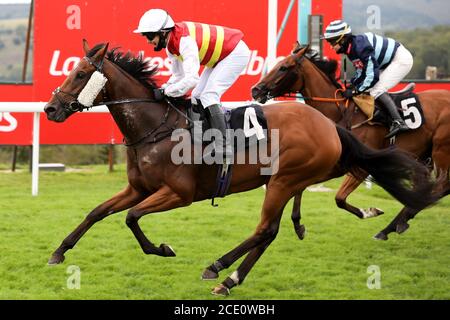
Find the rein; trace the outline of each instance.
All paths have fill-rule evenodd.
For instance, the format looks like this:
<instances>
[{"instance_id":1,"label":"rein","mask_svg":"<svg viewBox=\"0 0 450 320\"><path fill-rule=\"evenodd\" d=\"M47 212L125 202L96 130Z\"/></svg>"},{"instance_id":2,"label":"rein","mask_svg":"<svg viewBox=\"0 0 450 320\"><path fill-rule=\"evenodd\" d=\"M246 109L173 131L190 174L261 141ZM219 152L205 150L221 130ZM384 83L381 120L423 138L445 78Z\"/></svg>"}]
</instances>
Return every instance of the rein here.
<instances>
[{"instance_id":1,"label":"rein","mask_svg":"<svg viewBox=\"0 0 450 320\"><path fill-rule=\"evenodd\" d=\"M195 122L180 110L166 97L164 99L167 103L167 108L162 120L159 126L153 129L148 132L142 137L132 142L126 142L124 137L124 145L128 147L134 147L140 144L145 142L150 143L156 143L166 138L171 135L173 131L177 129L178 120L180 115L186 119L186 122L190 124L186 129L191 129ZM165 126L170 130L163 131L158 133L158 129L165 125L168 119L170 111L172 109L176 111L178 115L172 127ZM126 99L130 102L141 102L140 99ZM147 141L145 140L153 134L155 134L154 138ZM111 104L117 104L123 102L117 101L111 101L110 105ZM146 99L154 102L158 102L157 100L151 99ZM162 136L158 137L159 134L163 134Z\"/></svg>"},{"instance_id":2,"label":"rein","mask_svg":"<svg viewBox=\"0 0 450 320\"><path fill-rule=\"evenodd\" d=\"M344 111L341 107L340 101L341 102L345 101L345 109L349 108L348 107L350 98L348 99L344 97L342 98L338 98L337 95L340 91L341 93L344 91L342 88L338 88L335 92L335 98L317 97L305 97L302 95L303 100L308 100L322 102L335 102L337 107L342 112L340 113L344 113L345 110ZM305 57L305 55L303 55L299 57L294 56L294 59L296 63L296 65L299 69L301 67L302 61ZM294 97L290 94L301 94L300 90L297 91L288 93L284 95L280 96L281 97Z\"/></svg>"},{"instance_id":3,"label":"rein","mask_svg":"<svg viewBox=\"0 0 450 320\"><path fill-rule=\"evenodd\" d=\"M350 99L344 98L346 97L338 98L337 96L338 92L342 92L344 90L342 89L337 89L335 92L335 98L317 97L309 97L301 96L304 100L308 100L322 102L335 102L337 107L341 108L340 102L344 102L345 100L345 108L347 108L349 104ZM281 96L282 97L288 97L292 98L297 97L297 94L301 94L301 92L297 91L296 92L292 92ZM295 96L291 95L295 93Z\"/></svg>"}]
</instances>

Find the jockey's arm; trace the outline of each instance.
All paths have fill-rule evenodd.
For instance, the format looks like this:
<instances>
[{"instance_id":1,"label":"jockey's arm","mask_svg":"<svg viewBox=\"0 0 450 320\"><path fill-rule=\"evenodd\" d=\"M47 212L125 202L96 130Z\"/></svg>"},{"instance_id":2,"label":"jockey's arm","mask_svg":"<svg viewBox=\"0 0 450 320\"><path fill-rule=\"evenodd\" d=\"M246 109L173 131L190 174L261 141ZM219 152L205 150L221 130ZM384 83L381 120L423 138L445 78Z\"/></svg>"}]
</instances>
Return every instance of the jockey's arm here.
<instances>
[{"instance_id":1,"label":"jockey's arm","mask_svg":"<svg viewBox=\"0 0 450 320\"><path fill-rule=\"evenodd\" d=\"M167 54L170 60L171 64L171 72L172 74L168 81L164 84L163 84L162 88L166 88L167 86L175 83L179 81L184 77L184 73L182 65L182 62L173 55L167 51Z\"/></svg>"},{"instance_id":2,"label":"jockey's arm","mask_svg":"<svg viewBox=\"0 0 450 320\"><path fill-rule=\"evenodd\" d=\"M374 52L372 47L365 47L362 51L360 55L360 59L364 67L358 71L356 75L351 81L355 88L359 92L363 92L373 87L379 80L379 66L377 60L375 59Z\"/></svg>"},{"instance_id":3,"label":"jockey's arm","mask_svg":"<svg viewBox=\"0 0 450 320\"><path fill-rule=\"evenodd\" d=\"M182 57L182 61L179 61L175 56L171 57L174 66L176 67L172 69L176 73L170 78L174 77L175 82L168 85L165 89L165 95L173 97L179 97L184 95L198 84L199 80L199 73L200 65L198 48L195 40L190 37L182 37L180 40L180 57Z\"/></svg>"}]
</instances>

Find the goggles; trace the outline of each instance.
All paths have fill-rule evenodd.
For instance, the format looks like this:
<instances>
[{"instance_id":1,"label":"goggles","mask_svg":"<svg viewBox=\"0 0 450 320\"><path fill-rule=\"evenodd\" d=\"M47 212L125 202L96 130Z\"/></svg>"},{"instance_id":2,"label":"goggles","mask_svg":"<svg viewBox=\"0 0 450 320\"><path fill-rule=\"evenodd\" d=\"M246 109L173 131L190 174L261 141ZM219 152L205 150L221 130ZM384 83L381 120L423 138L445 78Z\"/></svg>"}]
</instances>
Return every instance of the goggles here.
<instances>
[{"instance_id":1,"label":"goggles","mask_svg":"<svg viewBox=\"0 0 450 320\"><path fill-rule=\"evenodd\" d=\"M160 33L156 32L146 32L141 34L146 37L149 41L153 41L153 39Z\"/></svg>"}]
</instances>

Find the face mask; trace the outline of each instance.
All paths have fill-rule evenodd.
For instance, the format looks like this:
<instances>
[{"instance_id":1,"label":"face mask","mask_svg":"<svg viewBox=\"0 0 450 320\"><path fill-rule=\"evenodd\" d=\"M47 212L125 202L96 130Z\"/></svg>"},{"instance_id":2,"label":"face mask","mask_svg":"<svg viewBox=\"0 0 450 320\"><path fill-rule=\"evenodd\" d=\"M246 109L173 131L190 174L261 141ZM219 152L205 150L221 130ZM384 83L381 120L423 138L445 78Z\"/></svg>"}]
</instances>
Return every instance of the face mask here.
<instances>
[{"instance_id":1,"label":"face mask","mask_svg":"<svg viewBox=\"0 0 450 320\"><path fill-rule=\"evenodd\" d=\"M155 46L154 51L160 51L167 46L168 32L161 32L159 35L159 40L157 46Z\"/></svg>"}]
</instances>

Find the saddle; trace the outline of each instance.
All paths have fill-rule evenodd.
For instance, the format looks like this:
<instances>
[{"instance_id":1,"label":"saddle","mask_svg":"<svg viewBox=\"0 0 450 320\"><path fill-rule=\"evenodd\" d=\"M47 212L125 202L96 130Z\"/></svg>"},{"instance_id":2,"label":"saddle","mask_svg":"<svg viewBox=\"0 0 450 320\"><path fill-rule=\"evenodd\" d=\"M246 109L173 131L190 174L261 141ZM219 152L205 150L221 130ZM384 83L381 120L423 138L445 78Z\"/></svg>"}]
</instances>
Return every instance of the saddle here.
<instances>
[{"instance_id":1,"label":"saddle","mask_svg":"<svg viewBox=\"0 0 450 320\"><path fill-rule=\"evenodd\" d=\"M397 107L401 116L410 129L416 129L422 126L425 122L425 120L419 98L413 91L415 87L415 83L409 83L406 87L401 90L389 93ZM353 97L353 100L357 106L367 117L366 122L372 125L379 124L389 127L390 121L390 117L384 109L376 104L372 96L364 94Z\"/></svg>"},{"instance_id":2,"label":"saddle","mask_svg":"<svg viewBox=\"0 0 450 320\"><path fill-rule=\"evenodd\" d=\"M234 153L248 149L256 145L262 141L267 141L268 137L267 132L268 127L264 113L260 105L254 104L250 104L232 108L223 108L227 130L230 129L233 136L229 136L230 142L232 144ZM190 129L192 143L206 145L212 142L209 140L204 140L203 135L211 126L208 113L201 105L194 105L189 102L187 109L188 117L195 122ZM216 179L216 189L212 195L212 205L215 206L214 201L214 197L223 197L226 195L231 182L233 164L219 164Z\"/></svg>"},{"instance_id":3,"label":"saddle","mask_svg":"<svg viewBox=\"0 0 450 320\"><path fill-rule=\"evenodd\" d=\"M256 104L249 104L238 107L221 107L224 113L227 129L232 129L235 134L232 141L235 153L238 150L247 149L256 144L262 140L266 139L267 121L260 105ZM200 142L198 135L198 132L204 132L211 128L211 126L207 112L201 105L192 105L191 103L188 109L188 117L196 122L194 126L190 129L193 142ZM239 139L239 134L235 133L243 133L246 139ZM201 143L204 145L210 142L202 139ZM197 131L193 132L195 128Z\"/></svg>"}]
</instances>

